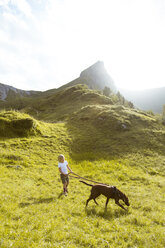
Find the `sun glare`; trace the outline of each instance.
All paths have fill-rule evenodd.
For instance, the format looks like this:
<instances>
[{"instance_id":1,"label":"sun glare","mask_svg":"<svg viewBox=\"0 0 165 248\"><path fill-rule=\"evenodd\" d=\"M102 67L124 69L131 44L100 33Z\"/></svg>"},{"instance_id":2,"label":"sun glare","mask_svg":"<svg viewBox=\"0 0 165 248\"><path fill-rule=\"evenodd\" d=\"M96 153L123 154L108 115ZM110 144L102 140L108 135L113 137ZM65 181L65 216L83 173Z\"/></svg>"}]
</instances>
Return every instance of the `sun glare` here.
<instances>
[{"instance_id":1,"label":"sun glare","mask_svg":"<svg viewBox=\"0 0 165 248\"><path fill-rule=\"evenodd\" d=\"M24 89L48 89L58 87L63 84L68 82L79 76L80 72L100 59L104 62L107 70L117 86L130 89L138 89L158 87L165 85L165 76L164 72L165 64L165 34L164 30L165 26L165 18L163 4L154 1L144 0L135 1L111 0L86 0L80 1L72 0L68 1L50 0L40 9L34 7L30 2L25 0L23 5L17 0L11 5L4 1L0 2L0 10L4 14L0 16L1 29L0 32L0 63L1 67L0 76L0 81L9 84L15 82L13 86L21 88L21 84L25 85Z\"/></svg>"}]
</instances>

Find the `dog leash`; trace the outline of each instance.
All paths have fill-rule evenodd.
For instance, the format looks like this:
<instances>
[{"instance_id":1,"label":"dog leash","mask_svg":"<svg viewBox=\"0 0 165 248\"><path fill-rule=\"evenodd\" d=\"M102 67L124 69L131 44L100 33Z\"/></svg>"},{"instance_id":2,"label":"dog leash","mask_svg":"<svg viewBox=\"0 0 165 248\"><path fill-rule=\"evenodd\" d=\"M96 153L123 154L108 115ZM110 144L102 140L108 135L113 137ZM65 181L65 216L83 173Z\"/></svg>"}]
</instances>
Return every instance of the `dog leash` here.
<instances>
[{"instance_id":1,"label":"dog leash","mask_svg":"<svg viewBox=\"0 0 165 248\"><path fill-rule=\"evenodd\" d=\"M109 184L105 184L91 180L86 178L82 177L79 175L73 172L69 172L71 173L68 173L70 177L72 177L78 179L83 179L84 180L93 182L99 184L103 185L107 185ZM76 176L71 175L69 174L73 174Z\"/></svg>"}]
</instances>

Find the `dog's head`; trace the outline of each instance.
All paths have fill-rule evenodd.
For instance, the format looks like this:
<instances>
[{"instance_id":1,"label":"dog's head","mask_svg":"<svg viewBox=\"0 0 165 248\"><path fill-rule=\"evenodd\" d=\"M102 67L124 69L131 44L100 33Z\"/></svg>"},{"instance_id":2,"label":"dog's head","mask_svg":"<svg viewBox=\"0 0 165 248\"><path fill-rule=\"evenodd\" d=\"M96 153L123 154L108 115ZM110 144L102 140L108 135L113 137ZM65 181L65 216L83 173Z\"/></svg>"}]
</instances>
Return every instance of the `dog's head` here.
<instances>
[{"instance_id":1,"label":"dog's head","mask_svg":"<svg viewBox=\"0 0 165 248\"><path fill-rule=\"evenodd\" d=\"M121 200L128 206L130 206L129 200L127 196L123 193L120 191L119 191L118 195Z\"/></svg>"},{"instance_id":2,"label":"dog's head","mask_svg":"<svg viewBox=\"0 0 165 248\"><path fill-rule=\"evenodd\" d=\"M123 198L124 199L122 199L127 206L130 206L129 200L127 196L125 194Z\"/></svg>"},{"instance_id":3,"label":"dog's head","mask_svg":"<svg viewBox=\"0 0 165 248\"><path fill-rule=\"evenodd\" d=\"M119 190L116 189L116 191L118 199L120 199L128 206L130 206L129 200L127 196Z\"/></svg>"}]
</instances>

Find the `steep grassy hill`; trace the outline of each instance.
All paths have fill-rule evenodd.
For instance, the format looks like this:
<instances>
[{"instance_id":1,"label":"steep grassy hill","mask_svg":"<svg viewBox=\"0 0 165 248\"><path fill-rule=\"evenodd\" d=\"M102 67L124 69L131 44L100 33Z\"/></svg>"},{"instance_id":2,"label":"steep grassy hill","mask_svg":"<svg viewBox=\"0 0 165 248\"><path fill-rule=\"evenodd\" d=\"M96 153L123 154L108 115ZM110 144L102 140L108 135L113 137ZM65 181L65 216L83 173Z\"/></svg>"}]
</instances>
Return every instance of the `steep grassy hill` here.
<instances>
[{"instance_id":1,"label":"steep grassy hill","mask_svg":"<svg viewBox=\"0 0 165 248\"><path fill-rule=\"evenodd\" d=\"M67 124L68 129L73 141L71 145L72 150L75 156L80 153L84 159L86 151L91 152L95 158L97 152L98 158L109 157L126 157L133 153L140 157L141 155L157 161L153 166L156 170L157 166L162 172L164 164L159 164L159 156L164 156L165 148L164 150L165 142L165 127L158 121L156 117L145 112L134 109L125 108L124 106L108 105L91 105L82 108L71 116Z\"/></svg>"},{"instance_id":2,"label":"steep grassy hill","mask_svg":"<svg viewBox=\"0 0 165 248\"><path fill-rule=\"evenodd\" d=\"M70 114L84 106L91 104L113 104L113 100L105 96L98 92L93 90L89 90L86 85L75 85L75 86L64 89L58 92L53 93L52 91L46 92L32 99L30 98L22 98L20 102L15 101L12 105L15 109L20 110L27 113L32 115L38 119L49 121L57 121L67 119ZM11 104L7 103L2 103L4 104L0 104L1 107L7 109L11 109Z\"/></svg>"},{"instance_id":3,"label":"steep grassy hill","mask_svg":"<svg viewBox=\"0 0 165 248\"><path fill-rule=\"evenodd\" d=\"M165 129L154 116L145 112L114 105L102 103L101 97L101 104L91 104L77 108L69 115L65 121L58 123L46 123L40 122L25 114L10 111L0 113L0 120L3 125L0 134L0 243L1 248L14 247L89 247L151 247L164 247L164 215L163 211L165 190L164 186L165 144ZM62 187L57 166L57 157L60 153L64 154L74 172L89 179L114 185L128 196L131 204L127 211L120 209L111 199L108 205L108 210L104 212L105 197L98 197L99 207L92 200L86 210L85 204L90 192L90 187L82 184L76 179L70 178L69 194L66 198L62 193ZM12 123L19 119L19 132ZM28 125L21 125L27 121Z\"/></svg>"}]
</instances>

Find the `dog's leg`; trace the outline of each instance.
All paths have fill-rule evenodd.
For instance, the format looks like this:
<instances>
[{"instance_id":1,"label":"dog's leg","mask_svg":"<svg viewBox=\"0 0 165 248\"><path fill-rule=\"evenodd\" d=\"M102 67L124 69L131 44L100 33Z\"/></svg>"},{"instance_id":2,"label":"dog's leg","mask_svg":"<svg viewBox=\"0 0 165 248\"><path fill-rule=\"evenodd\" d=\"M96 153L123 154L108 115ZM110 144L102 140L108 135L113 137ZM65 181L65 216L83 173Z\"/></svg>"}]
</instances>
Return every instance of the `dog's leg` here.
<instances>
[{"instance_id":1,"label":"dog's leg","mask_svg":"<svg viewBox=\"0 0 165 248\"><path fill-rule=\"evenodd\" d=\"M96 199L94 199L95 203L98 205L99 205L96 201Z\"/></svg>"},{"instance_id":2,"label":"dog's leg","mask_svg":"<svg viewBox=\"0 0 165 248\"><path fill-rule=\"evenodd\" d=\"M105 209L107 209L108 201L109 203L109 198L107 196L106 204L105 205Z\"/></svg>"},{"instance_id":3,"label":"dog's leg","mask_svg":"<svg viewBox=\"0 0 165 248\"><path fill-rule=\"evenodd\" d=\"M116 204L125 210L126 210L123 205L120 204L119 201L115 201Z\"/></svg>"},{"instance_id":4,"label":"dog's leg","mask_svg":"<svg viewBox=\"0 0 165 248\"><path fill-rule=\"evenodd\" d=\"M88 200L86 202L86 208L87 206L89 201L93 199L96 204L99 205L96 201L96 198L95 200L96 196L95 198L92 196L90 196Z\"/></svg>"},{"instance_id":5,"label":"dog's leg","mask_svg":"<svg viewBox=\"0 0 165 248\"><path fill-rule=\"evenodd\" d=\"M90 197L86 202L86 208L87 206L89 201L93 199Z\"/></svg>"},{"instance_id":6,"label":"dog's leg","mask_svg":"<svg viewBox=\"0 0 165 248\"><path fill-rule=\"evenodd\" d=\"M98 204L95 199L102 193L98 192L97 192L95 188L92 188L90 197L89 198L86 202L86 208L87 206L89 201L93 199L97 205L98 205Z\"/></svg>"}]
</instances>

